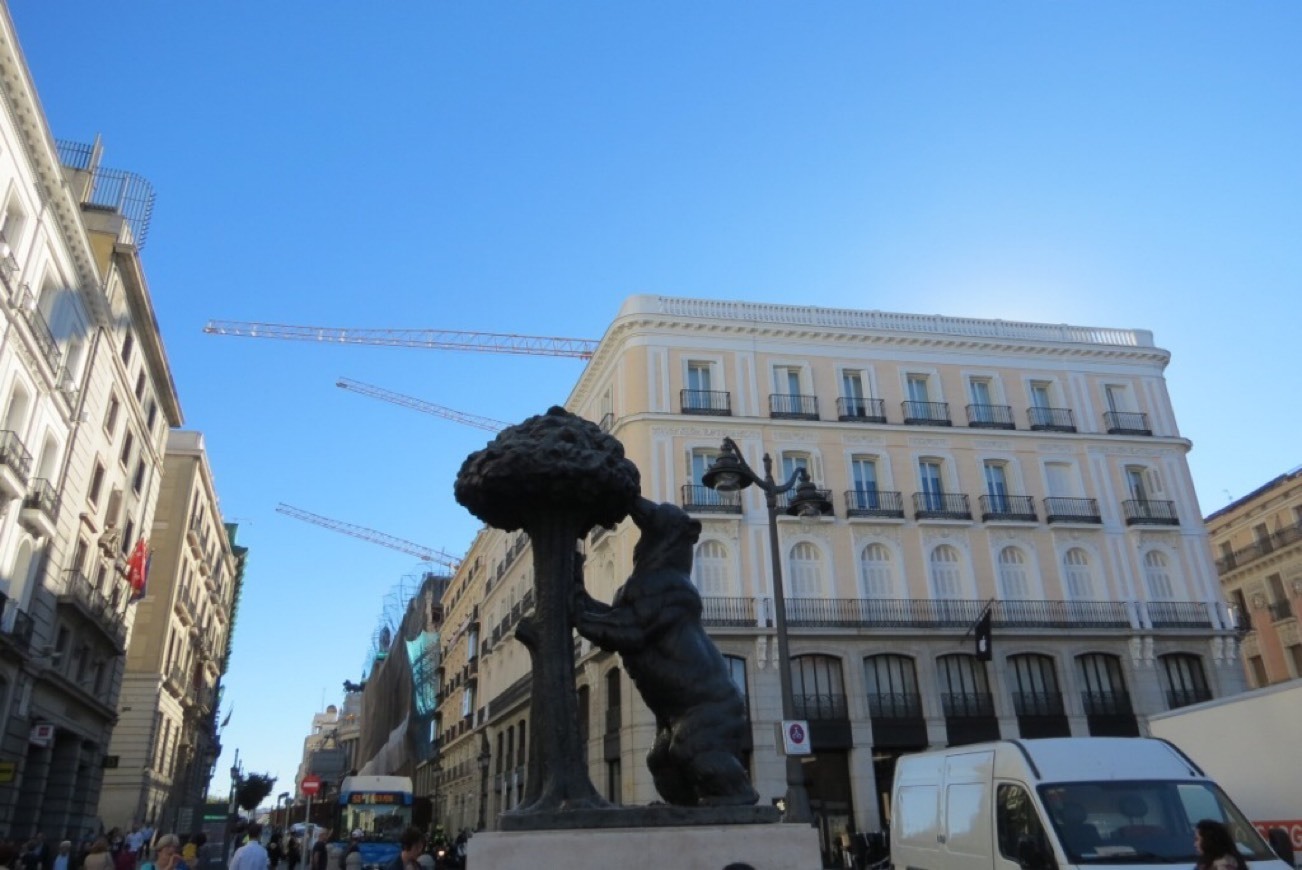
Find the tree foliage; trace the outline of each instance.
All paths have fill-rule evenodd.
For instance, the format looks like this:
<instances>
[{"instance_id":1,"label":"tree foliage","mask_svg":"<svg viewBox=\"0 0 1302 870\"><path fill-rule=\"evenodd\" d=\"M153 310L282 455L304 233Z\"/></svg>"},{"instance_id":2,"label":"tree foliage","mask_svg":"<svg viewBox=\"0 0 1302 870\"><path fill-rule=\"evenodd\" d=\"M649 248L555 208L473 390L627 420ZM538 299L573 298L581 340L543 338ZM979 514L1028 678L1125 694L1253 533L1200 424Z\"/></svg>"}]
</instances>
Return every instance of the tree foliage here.
<instances>
[{"instance_id":1,"label":"tree foliage","mask_svg":"<svg viewBox=\"0 0 1302 870\"><path fill-rule=\"evenodd\" d=\"M250 773L242 777L236 790L236 801L238 806L248 812L253 812L272 791L278 778L265 774Z\"/></svg>"}]
</instances>

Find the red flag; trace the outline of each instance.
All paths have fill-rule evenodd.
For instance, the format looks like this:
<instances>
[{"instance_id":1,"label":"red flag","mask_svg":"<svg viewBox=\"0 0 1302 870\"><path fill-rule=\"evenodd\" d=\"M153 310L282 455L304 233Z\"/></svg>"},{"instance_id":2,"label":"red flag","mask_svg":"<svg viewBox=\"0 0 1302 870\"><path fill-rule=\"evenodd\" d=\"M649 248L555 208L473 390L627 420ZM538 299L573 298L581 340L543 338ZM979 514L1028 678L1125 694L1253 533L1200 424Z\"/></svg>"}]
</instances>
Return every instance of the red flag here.
<instances>
[{"instance_id":1,"label":"red flag","mask_svg":"<svg viewBox=\"0 0 1302 870\"><path fill-rule=\"evenodd\" d=\"M129 600L133 603L142 599L146 595L147 579L150 557L145 539L143 537L138 539L127 564L127 579L132 592Z\"/></svg>"}]
</instances>

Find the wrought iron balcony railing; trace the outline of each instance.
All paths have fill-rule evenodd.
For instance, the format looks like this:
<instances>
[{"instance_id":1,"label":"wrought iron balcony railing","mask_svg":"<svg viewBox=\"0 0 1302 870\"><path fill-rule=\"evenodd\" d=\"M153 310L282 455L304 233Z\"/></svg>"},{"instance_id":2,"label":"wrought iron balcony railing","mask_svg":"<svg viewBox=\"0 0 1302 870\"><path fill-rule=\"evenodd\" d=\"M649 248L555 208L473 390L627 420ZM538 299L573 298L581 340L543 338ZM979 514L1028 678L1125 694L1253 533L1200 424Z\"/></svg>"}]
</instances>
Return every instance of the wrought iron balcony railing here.
<instances>
[{"instance_id":1,"label":"wrought iron balcony railing","mask_svg":"<svg viewBox=\"0 0 1302 870\"><path fill-rule=\"evenodd\" d=\"M884 406L884 400L875 398L849 397L842 396L837 399L838 420L845 422L887 423Z\"/></svg>"},{"instance_id":2,"label":"wrought iron balcony railing","mask_svg":"<svg viewBox=\"0 0 1302 870\"><path fill-rule=\"evenodd\" d=\"M1016 428L1011 407L1004 405L976 404L967 404L966 410L969 427L974 428L1005 429L1011 430Z\"/></svg>"},{"instance_id":3,"label":"wrought iron balcony railing","mask_svg":"<svg viewBox=\"0 0 1302 870\"><path fill-rule=\"evenodd\" d=\"M1033 498L1029 496L1000 494L987 494L979 497L979 505L983 522L998 521L1038 522L1038 518L1035 511Z\"/></svg>"},{"instance_id":4,"label":"wrought iron balcony railing","mask_svg":"<svg viewBox=\"0 0 1302 870\"><path fill-rule=\"evenodd\" d=\"M1179 525L1179 519L1175 511L1174 502L1165 500L1132 500L1123 501L1123 511L1127 525Z\"/></svg>"},{"instance_id":5,"label":"wrought iron balcony railing","mask_svg":"<svg viewBox=\"0 0 1302 870\"><path fill-rule=\"evenodd\" d=\"M1034 431L1069 432L1076 432L1077 428L1074 419L1073 410L1064 408L1032 407L1028 409L1028 421L1030 429Z\"/></svg>"},{"instance_id":6,"label":"wrought iron balcony railing","mask_svg":"<svg viewBox=\"0 0 1302 870\"><path fill-rule=\"evenodd\" d=\"M1116 690L1104 690L1100 691L1082 691L1081 696L1086 715L1091 716L1124 716L1133 715L1133 709L1128 692Z\"/></svg>"},{"instance_id":7,"label":"wrought iron balcony railing","mask_svg":"<svg viewBox=\"0 0 1302 870\"><path fill-rule=\"evenodd\" d=\"M730 393L726 391L697 390L683 389L680 393L682 414L715 415L728 416L732 414L731 408Z\"/></svg>"},{"instance_id":8,"label":"wrought iron balcony railing","mask_svg":"<svg viewBox=\"0 0 1302 870\"><path fill-rule=\"evenodd\" d=\"M1020 717L1032 717L1061 716L1065 715L1065 710L1062 693L1055 691L1031 691L1027 692L1015 691L1012 696L1015 714Z\"/></svg>"},{"instance_id":9,"label":"wrought iron balcony railing","mask_svg":"<svg viewBox=\"0 0 1302 870\"><path fill-rule=\"evenodd\" d=\"M952 426L947 402L924 402L907 400L902 403L903 420L906 425Z\"/></svg>"},{"instance_id":10,"label":"wrought iron balcony railing","mask_svg":"<svg viewBox=\"0 0 1302 870\"><path fill-rule=\"evenodd\" d=\"M1166 691L1167 704L1169 709L1174 709L1208 701L1212 699L1211 691L1205 687L1194 687L1190 688L1172 689Z\"/></svg>"},{"instance_id":11,"label":"wrought iron balcony railing","mask_svg":"<svg viewBox=\"0 0 1302 870\"><path fill-rule=\"evenodd\" d=\"M835 516L835 511L832 505L832 494L831 490L823 489L816 489L817 494L823 499L825 506L821 511L821 515L826 516ZM792 501L796 496L796 492L793 490L785 493L781 493L776 496L776 503L779 511L784 511L791 505Z\"/></svg>"},{"instance_id":12,"label":"wrought iron balcony railing","mask_svg":"<svg viewBox=\"0 0 1302 870\"><path fill-rule=\"evenodd\" d=\"M19 303L19 307L36 343L43 357L53 372L59 372L62 352L44 316L36 305L35 298L28 288Z\"/></svg>"},{"instance_id":13,"label":"wrought iron balcony railing","mask_svg":"<svg viewBox=\"0 0 1302 870\"><path fill-rule=\"evenodd\" d=\"M1147 601L1145 606L1150 624L1155 628L1213 628L1214 624L1211 613L1206 605L1200 602L1156 601Z\"/></svg>"},{"instance_id":14,"label":"wrought iron balcony railing","mask_svg":"<svg viewBox=\"0 0 1302 870\"><path fill-rule=\"evenodd\" d=\"M57 492L48 480L41 478L35 478L30 482L27 493L23 501L23 508L36 509L52 519L57 516L60 500Z\"/></svg>"},{"instance_id":15,"label":"wrought iron balcony railing","mask_svg":"<svg viewBox=\"0 0 1302 870\"><path fill-rule=\"evenodd\" d=\"M1047 523L1078 523L1101 524L1102 520L1097 500L1089 498L1046 497L1044 503Z\"/></svg>"},{"instance_id":16,"label":"wrought iron balcony railing","mask_svg":"<svg viewBox=\"0 0 1302 870\"><path fill-rule=\"evenodd\" d=\"M757 614L756 599L752 597L703 597L702 624L713 627L753 627L757 625Z\"/></svg>"},{"instance_id":17,"label":"wrought iron balcony railing","mask_svg":"<svg viewBox=\"0 0 1302 870\"><path fill-rule=\"evenodd\" d=\"M794 627L839 628L970 628L981 615L987 604L984 600L966 599L786 598L787 623ZM1047 600L996 600L992 606L992 625L997 628L1126 629L1132 626L1126 603Z\"/></svg>"},{"instance_id":18,"label":"wrought iron balcony railing","mask_svg":"<svg viewBox=\"0 0 1302 870\"><path fill-rule=\"evenodd\" d=\"M794 695L795 717L811 721L828 721L848 719L848 708L846 695L837 693L798 693Z\"/></svg>"},{"instance_id":19,"label":"wrought iron balcony railing","mask_svg":"<svg viewBox=\"0 0 1302 870\"><path fill-rule=\"evenodd\" d=\"M5 430L0 432L0 464L8 468L25 481L30 474L33 458L14 431Z\"/></svg>"},{"instance_id":20,"label":"wrought iron balcony railing","mask_svg":"<svg viewBox=\"0 0 1302 870\"><path fill-rule=\"evenodd\" d=\"M913 494L913 506L916 519L939 519L972 520L968 494L958 494L918 492Z\"/></svg>"},{"instance_id":21,"label":"wrought iron balcony railing","mask_svg":"<svg viewBox=\"0 0 1302 870\"><path fill-rule=\"evenodd\" d=\"M878 693L867 695L869 712L872 719L921 719L923 715L920 693Z\"/></svg>"},{"instance_id":22,"label":"wrought iron balcony railing","mask_svg":"<svg viewBox=\"0 0 1302 870\"><path fill-rule=\"evenodd\" d=\"M4 594L0 592L0 640L6 641L21 652L26 652L30 647L34 626L34 622L31 616L20 608Z\"/></svg>"},{"instance_id":23,"label":"wrought iron balcony railing","mask_svg":"<svg viewBox=\"0 0 1302 870\"><path fill-rule=\"evenodd\" d=\"M1245 547L1223 556L1215 562L1218 572L1224 573L1246 565L1257 559L1302 540L1302 523L1280 528Z\"/></svg>"},{"instance_id":24,"label":"wrought iron balcony railing","mask_svg":"<svg viewBox=\"0 0 1302 870\"><path fill-rule=\"evenodd\" d=\"M770 408L770 417L780 419L818 420L818 404L816 396L796 394L771 394L769 398Z\"/></svg>"},{"instance_id":25,"label":"wrought iron balcony railing","mask_svg":"<svg viewBox=\"0 0 1302 870\"><path fill-rule=\"evenodd\" d=\"M948 718L988 718L994 716L994 707L992 694L988 692L967 692L963 693L942 693L941 698L944 715Z\"/></svg>"},{"instance_id":26,"label":"wrought iron balcony railing","mask_svg":"<svg viewBox=\"0 0 1302 870\"><path fill-rule=\"evenodd\" d=\"M892 491L872 489L853 489L845 492L845 502L848 517L866 517L904 519L905 515L902 494L898 491Z\"/></svg>"},{"instance_id":27,"label":"wrought iron balcony railing","mask_svg":"<svg viewBox=\"0 0 1302 870\"><path fill-rule=\"evenodd\" d=\"M1153 434L1150 426L1147 413L1109 411L1104 413L1105 428L1108 434L1135 435L1149 436Z\"/></svg>"},{"instance_id":28,"label":"wrought iron balcony railing","mask_svg":"<svg viewBox=\"0 0 1302 870\"><path fill-rule=\"evenodd\" d=\"M702 485L684 484L681 489L683 509L691 513L715 513L742 514L741 491L729 492L721 492Z\"/></svg>"}]
</instances>

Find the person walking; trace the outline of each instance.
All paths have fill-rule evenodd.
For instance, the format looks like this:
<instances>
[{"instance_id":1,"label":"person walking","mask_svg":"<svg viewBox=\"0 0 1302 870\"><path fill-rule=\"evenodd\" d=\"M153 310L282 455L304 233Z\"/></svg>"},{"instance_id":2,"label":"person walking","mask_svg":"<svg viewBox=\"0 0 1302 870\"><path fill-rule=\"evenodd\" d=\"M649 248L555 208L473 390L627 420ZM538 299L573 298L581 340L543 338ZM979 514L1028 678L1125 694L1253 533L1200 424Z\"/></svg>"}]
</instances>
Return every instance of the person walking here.
<instances>
[{"instance_id":1,"label":"person walking","mask_svg":"<svg viewBox=\"0 0 1302 870\"><path fill-rule=\"evenodd\" d=\"M72 843L68 840L64 840L58 845L58 850L53 862L53 870L72 870L71 865L71 859Z\"/></svg>"},{"instance_id":2,"label":"person walking","mask_svg":"<svg viewBox=\"0 0 1302 870\"><path fill-rule=\"evenodd\" d=\"M82 863L82 870L113 870L113 860L109 850L109 843L107 839L101 836L93 842Z\"/></svg>"},{"instance_id":3,"label":"person walking","mask_svg":"<svg viewBox=\"0 0 1302 870\"><path fill-rule=\"evenodd\" d=\"M296 870L301 860L301 850L298 838L291 833L286 847L285 858L288 870Z\"/></svg>"},{"instance_id":4,"label":"person walking","mask_svg":"<svg viewBox=\"0 0 1302 870\"><path fill-rule=\"evenodd\" d=\"M182 854L182 845L179 837L174 834L167 834L158 837L153 846L155 860L148 863L145 867L151 867L155 870L190 870L190 866L185 860Z\"/></svg>"},{"instance_id":5,"label":"person walking","mask_svg":"<svg viewBox=\"0 0 1302 870\"><path fill-rule=\"evenodd\" d=\"M418 828L410 827L404 831L400 841L401 851L383 870L421 870L418 858L423 853L426 840L425 835Z\"/></svg>"},{"instance_id":6,"label":"person walking","mask_svg":"<svg viewBox=\"0 0 1302 870\"><path fill-rule=\"evenodd\" d=\"M309 870L328 870L329 855L327 846L331 832L329 829L323 829L318 834L315 841L311 847Z\"/></svg>"},{"instance_id":7,"label":"person walking","mask_svg":"<svg viewBox=\"0 0 1302 870\"><path fill-rule=\"evenodd\" d=\"M246 843L238 849L230 859L229 870L269 870L269 861L267 852L260 842L262 828L261 824L254 822L248 825L247 830L248 839Z\"/></svg>"},{"instance_id":8,"label":"person walking","mask_svg":"<svg viewBox=\"0 0 1302 870\"><path fill-rule=\"evenodd\" d=\"M278 865L284 856L284 851L281 842L281 835L275 832L271 837L267 847L267 851L270 870L277 870Z\"/></svg>"}]
</instances>

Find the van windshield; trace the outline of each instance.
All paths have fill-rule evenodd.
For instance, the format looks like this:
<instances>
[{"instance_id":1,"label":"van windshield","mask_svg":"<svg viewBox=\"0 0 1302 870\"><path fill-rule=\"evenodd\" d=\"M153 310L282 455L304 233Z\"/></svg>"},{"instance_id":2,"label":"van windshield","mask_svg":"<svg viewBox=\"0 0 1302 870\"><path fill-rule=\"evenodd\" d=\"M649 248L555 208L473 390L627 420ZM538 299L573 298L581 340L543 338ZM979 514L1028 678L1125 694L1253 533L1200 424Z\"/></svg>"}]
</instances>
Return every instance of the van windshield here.
<instances>
[{"instance_id":1,"label":"van windshield","mask_svg":"<svg viewBox=\"0 0 1302 870\"><path fill-rule=\"evenodd\" d=\"M1214 783L1203 781L1114 781L1051 784L1039 786L1040 797L1066 854L1071 863L1089 864L1196 863L1198 859L1194 842L1194 825L1201 819L1210 819L1227 824L1245 860L1267 860L1275 857L1261 837Z\"/></svg>"}]
</instances>

